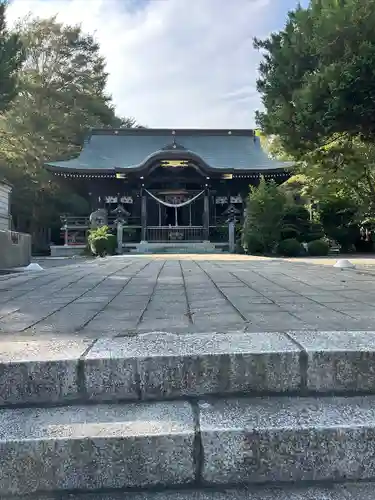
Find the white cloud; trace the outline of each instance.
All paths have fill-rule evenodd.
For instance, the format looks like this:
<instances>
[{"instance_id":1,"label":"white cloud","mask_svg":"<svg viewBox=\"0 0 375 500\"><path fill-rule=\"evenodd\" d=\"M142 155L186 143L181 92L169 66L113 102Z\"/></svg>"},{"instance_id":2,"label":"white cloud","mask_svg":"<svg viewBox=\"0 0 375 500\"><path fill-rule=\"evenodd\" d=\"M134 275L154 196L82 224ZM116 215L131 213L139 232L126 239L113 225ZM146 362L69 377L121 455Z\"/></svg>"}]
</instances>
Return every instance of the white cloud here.
<instances>
[{"instance_id":1,"label":"white cloud","mask_svg":"<svg viewBox=\"0 0 375 500\"><path fill-rule=\"evenodd\" d=\"M8 13L8 20L12 21L31 12L36 16L45 17L57 14L59 20L72 24L80 23L86 32L95 33L107 62L107 69L109 73L108 90L112 95L119 114L127 116L134 116L139 123L152 127L236 127L251 128L254 124L254 111L261 105L255 89L256 71L259 61L259 55L252 47L252 36L264 36L268 34L267 19L270 12L270 2L283 2L284 0L173 0L13 0Z\"/></svg>"}]
</instances>

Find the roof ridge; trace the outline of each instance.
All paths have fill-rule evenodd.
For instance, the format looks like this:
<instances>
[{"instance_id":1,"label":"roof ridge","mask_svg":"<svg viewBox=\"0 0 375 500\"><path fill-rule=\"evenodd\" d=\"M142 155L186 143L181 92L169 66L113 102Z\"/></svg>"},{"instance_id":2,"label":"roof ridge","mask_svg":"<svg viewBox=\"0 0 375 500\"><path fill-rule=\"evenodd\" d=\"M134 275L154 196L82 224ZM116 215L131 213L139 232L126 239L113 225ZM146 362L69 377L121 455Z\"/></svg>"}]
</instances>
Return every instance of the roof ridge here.
<instances>
[{"instance_id":1,"label":"roof ridge","mask_svg":"<svg viewBox=\"0 0 375 500\"><path fill-rule=\"evenodd\" d=\"M180 136L210 136L214 135L225 136L229 135L253 137L255 134L255 129L231 128L209 128L205 129L199 128L93 128L89 135L124 135L155 136L161 135Z\"/></svg>"}]
</instances>

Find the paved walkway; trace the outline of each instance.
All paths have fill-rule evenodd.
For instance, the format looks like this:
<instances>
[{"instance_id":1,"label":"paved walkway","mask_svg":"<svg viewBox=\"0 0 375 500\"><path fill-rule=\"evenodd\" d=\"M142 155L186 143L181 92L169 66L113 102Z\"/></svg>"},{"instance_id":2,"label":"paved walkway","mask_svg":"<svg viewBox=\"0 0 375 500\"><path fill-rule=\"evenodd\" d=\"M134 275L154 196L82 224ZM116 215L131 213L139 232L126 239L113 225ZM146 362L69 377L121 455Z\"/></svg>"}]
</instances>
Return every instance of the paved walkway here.
<instances>
[{"instance_id":1,"label":"paved walkway","mask_svg":"<svg viewBox=\"0 0 375 500\"><path fill-rule=\"evenodd\" d=\"M331 266L332 261L288 261L225 255L173 256L124 256L92 261L81 261L62 266L53 266L38 273L27 273L0 276L0 337L32 337L36 335L95 337L123 335L154 331L168 331L180 333L212 331L225 332L238 330L252 332L311 329L328 330L375 330L375 278L370 272L338 271Z\"/></svg>"}]
</instances>

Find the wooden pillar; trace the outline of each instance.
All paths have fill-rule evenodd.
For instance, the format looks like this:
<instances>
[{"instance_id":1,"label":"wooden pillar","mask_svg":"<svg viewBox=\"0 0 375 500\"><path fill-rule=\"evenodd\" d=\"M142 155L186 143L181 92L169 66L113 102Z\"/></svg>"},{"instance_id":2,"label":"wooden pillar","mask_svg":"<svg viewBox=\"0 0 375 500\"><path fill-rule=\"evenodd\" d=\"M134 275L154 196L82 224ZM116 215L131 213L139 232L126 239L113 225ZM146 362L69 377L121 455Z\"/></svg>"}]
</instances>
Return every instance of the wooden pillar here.
<instances>
[{"instance_id":1,"label":"wooden pillar","mask_svg":"<svg viewBox=\"0 0 375 500\"><path fill-rule=\"evenodd\" d=\"M147 235L147 200L146 193L142 188L141 193L141 241L146 241Z\"/></svg>"},{"instance_id":2,"label":"wooden pillar","mask_svg":"<svg viewBox=\"0 0 375 500\"><path fill-rule=\"evenodd\" d=\"M209 192L208 188L206 188L204 196L204 204L203 225L203 235L204 241L209 241Z\"/></svg>"}]
</instances>

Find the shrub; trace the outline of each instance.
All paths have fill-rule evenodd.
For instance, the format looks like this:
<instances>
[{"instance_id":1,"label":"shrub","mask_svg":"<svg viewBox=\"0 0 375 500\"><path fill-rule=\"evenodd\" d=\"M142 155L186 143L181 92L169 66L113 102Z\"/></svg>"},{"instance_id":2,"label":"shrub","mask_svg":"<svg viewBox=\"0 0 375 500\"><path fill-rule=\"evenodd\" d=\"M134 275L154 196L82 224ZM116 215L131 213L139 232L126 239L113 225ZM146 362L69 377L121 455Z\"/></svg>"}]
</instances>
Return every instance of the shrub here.
<instances>
[{"instance_id":1,"label":"shrub","mask_svg":"<svg viewBox=\"0 0 375 500\"><path fill-rule=\"evenodd\" d=\"M295 204L288 204L285 208L282 222L281 239L297 239L302 242L307 240L306 239L310 229L310 215L307 209L303 206Z\"/></svg>"},{"instance_id":2,"label":"shrub","mask_svg":"<svg viewBox=\"0 0 375 500\"><path fill-rule=\"evenodd\" d=\"M96 238L91 240L90 245L91 250L93 254L98 256L103 257L107 254L107 250L108 240L106 237L98 237Z\"/></svg>"},{"instance_id":3,"label":"shrub","mask_svg":"<svg viewBox=\"0 0 375 500\"><path fill-rule=\"evenodd\" d=\"M246 253L253 254L262 254L266 252L266 250L262 242L258 239L256 234L252 235L248 233L246 241L243 243L243 247Z\"/></svg>"},{"instance_id":4,"label":"shrub","mask_svg":"<svg viewBox=\"0 0 375 500\"><path fill-rule=\"evenodd\" d=\"M275 247L280 238L283 214L285 203L285 196L279 191L275 181L267 182L262 177L258 187L251 187L251 192L248 199L247 206L247 213L242 234L242 240L245 251L252 253L271 253Z\"/></svg>"},{"instance_id":5,"label":"shrub","mask_svg":"<svg viewBox=\"0 0 375 500\"><path fill-rule=\"evenodd\" d=\"M300 233L296 227L296 226L290 224L286 224L285 226L284 224L281 230L281 238L282 240L287 239L297 239L300 237Z\"/></svg>"},{"instance_id":6,"label":"shrub","mask_svg":"<svg viewBox=\"0 0 375 500\"><path fill-rule=\"evenodd\" d=\"M314 256L324 256L328 255L329 250L329 246L327 242L324 241L319 239L320 240L315 240L308 243L308 251L309 255Z\"/></svg>"},{"instance_id":7,"label":"shrub","mask_svg":"<svg viewBox=\"0 0 375 500\"><path fill-rule=\"evenodd\" d=\"M300 242L296 239L294 238L291 238L280 241L280 242L278 246L278 253L279 253L284 256L291 257L295 257L299 256L302 252L302 246Z\"/></svg>"},{"instance_id":8,"label":"shrub","mask_svg":"<svg viewBox=\"0 0 375 500\"><path fill-rule=\"evenodd\" d=\"M309 231L305 238L305 242L309 242L322 239L325 236L323 228L321 224L316 222L311 222L310 225Z\"/></svg>"},{"instance_id":9,"label":"shrub","mask_svg":"<svg viewBox=\"0 0 375 500\"><path fill-rule=\"evenodd\" d=\"M116 253L117 245L117 238L116 236L112 234L108 234L107 237L107 252L109 255L113 255Z\"/></svg>"},{"instance_id":10,"label":"shrub","mask_svg":"<svg viewBox=\"0 0 375 500\"><path fill-rule=\"evenodd\" d=\"M320 201L318 206L319 208L318 213L325 232L326 236L333 240L337 241L340 247L342 252L348 252L356 242L359 234L358 217L359 217L357 205L353 201L340 198L333 200Z\"/></svg>"},{"instance_id":11,"label":"shrub","mask_svg":"<svg viewBox=\"0 0 375 500\"><path fill-rule=\"evenodd\" d=\"M107 226L103 226L98 228L94 229L89 232L88 241L89 246L92 253L94 255L102 257L106 255L111 255L115 253L117 238L110 232L110 228Z\"/></svg>"}]
</instances>

